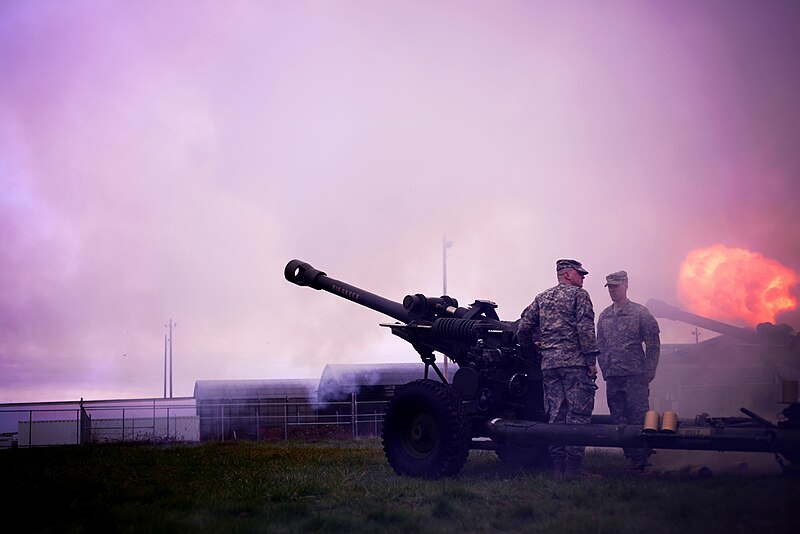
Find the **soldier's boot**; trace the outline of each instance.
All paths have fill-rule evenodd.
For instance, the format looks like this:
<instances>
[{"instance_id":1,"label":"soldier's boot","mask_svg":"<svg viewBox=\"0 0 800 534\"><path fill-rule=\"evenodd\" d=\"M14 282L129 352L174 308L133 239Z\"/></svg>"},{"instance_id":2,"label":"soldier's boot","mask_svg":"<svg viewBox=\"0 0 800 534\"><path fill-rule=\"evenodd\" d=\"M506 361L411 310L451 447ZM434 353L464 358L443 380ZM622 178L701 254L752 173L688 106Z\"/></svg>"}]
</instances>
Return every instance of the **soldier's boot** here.
<instances>
[{"instance_id":1,"label":"soldier's boot","mask_svg":"<svg viewBox=\"0 0 800 534\"><path fill-rule=\"evenodd\" d=\"M603 479L601 475L588 472L582 467L583 459L581 458L569 458L568 456L566 463L564 478L568 480L585 479Z\"/></svg>"},{"instance_id":2,"label":"soldier's boot","mask_svg":"<svg viewBox=\"0 0 800 534\"><path fill-rule=\"evenodd\" d=\"M553 468L552 472L554 480L559 481L563 480L565 475L565 463L563 459L553 459Z\"/></svg>"},{"instance_id":3,"label":"soldier's boot","mask_svg":"<svg viewBox=\"0 0 800 534\"><path fill-rule=\"evenodd\" d=\"M635 449L629 457L630 461L631 470L638 473L645 471L651 465L648 461L651 454L655 452L651 449Z\"/></svg>"},{"instance_id":4,"label":"soldier's boot","mask_svg":"<svg viewBox=\"0 0 800 534\"><path fill-rule=\"evenodd\" d=\"M567 457L566 461L565 472L565 478L569 480L575 479L582 478L584 472L582 466L582 458Z\"/></svg>"}]
</instances>

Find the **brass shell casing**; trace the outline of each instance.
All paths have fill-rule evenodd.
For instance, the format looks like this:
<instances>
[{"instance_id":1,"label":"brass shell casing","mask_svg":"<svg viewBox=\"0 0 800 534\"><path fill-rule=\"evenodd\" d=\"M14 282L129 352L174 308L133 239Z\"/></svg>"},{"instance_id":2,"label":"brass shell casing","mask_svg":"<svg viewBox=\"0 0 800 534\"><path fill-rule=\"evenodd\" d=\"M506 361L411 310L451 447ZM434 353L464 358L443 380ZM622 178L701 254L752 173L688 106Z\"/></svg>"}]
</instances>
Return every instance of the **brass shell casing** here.
<instances>
[{"instance_id":1,"label":"brass shell casing","mask_svg":"<svg viewBox=\"0 0 800 534\"><path fill-rule=\"evenodd\" d=\"M653 410L651 410L646 412L644 420L643 428L643 432L648 433L653 433L658 431L660 418L658 412Z\"/></svg>"},{"instance_id":2,"label":"brass shell casing","mask_svg":"<svg viewBox=\"0 0 800 534\"><path fill-rule=\"evenodd\" d=\"M677 414L674 412L668 411L663 414L661 421L661 425L660 429L662 433L674 433L677 431L678 421Z\"/></svg>"}]
</instances>

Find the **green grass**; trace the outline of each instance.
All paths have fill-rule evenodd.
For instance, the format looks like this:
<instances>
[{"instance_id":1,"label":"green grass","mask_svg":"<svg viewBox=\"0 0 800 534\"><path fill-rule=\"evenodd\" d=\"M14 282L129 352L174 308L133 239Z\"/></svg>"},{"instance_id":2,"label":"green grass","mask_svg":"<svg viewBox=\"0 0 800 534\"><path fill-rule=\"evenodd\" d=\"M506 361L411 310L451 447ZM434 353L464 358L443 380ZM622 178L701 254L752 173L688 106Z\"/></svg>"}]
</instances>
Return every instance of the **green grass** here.
<instances>
[{"instance_id":1,"label":"green grass","mask_svg":"<svg viewBox=\"0 0 800 534\"><path fill-rule=\"evenodd\" d=\"M22 524L15 532L373 532L377 533L506 532L584 532L601 533L640 532L650 534L666 532L796 532L800 519L800 479L778 475L723 475L697 480L679 472L647 478L626 476L620 455L593 451L587 455L586 466L605 478L555 483L548 474L519 470L501 464L493 453L473 450L461 475L453 479L423 480L396 476L388 466L377 440L359 441L214 443L191 446L93 445L0 451L0 470L4 487L3 522Z\"/></svg>"}]
</instances>

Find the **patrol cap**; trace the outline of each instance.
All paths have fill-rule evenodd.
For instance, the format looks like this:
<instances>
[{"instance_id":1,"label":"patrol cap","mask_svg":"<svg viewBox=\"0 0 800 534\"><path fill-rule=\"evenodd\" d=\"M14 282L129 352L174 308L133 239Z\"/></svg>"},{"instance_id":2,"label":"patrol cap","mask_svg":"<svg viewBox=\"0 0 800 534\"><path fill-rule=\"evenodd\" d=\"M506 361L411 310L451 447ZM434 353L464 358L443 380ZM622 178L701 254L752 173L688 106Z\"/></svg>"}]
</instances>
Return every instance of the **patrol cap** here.
<instances>
[{"instance_id":1,"label":"patrol cap","mask_svg":"<svg viewBox=\"0 0 800 534\"><path fill-rule=\"evenodd\" d=\"M619 271L610 274L606 276L606 282L605 286L615 286L623 284L628 282L628 276L626 271Z\"/></svg>"},{"instance_id":2,"label":"patrol cap","mask_svg":"<svg viewBox=\"0 0 800 534\"><path fill-rule=\"evenodd\" d=\"M579 273L585 276L588 275L588 271L583 268L581 263L576 260L570 259L561 259L556 262L556 269L557 273L570 268L575 269Z\"/></svg>"}]
</instances>

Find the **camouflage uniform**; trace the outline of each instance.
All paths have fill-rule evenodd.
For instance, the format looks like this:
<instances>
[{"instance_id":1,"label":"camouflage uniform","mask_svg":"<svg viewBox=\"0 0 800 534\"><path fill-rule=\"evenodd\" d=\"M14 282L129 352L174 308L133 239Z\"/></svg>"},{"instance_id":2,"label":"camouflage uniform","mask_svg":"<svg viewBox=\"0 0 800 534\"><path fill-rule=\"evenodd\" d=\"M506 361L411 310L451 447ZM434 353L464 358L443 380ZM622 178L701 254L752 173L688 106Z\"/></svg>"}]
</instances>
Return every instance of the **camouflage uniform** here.
<instances>
[{"instance_id":1,"label":"camouflage uniform","mask_svg":"<svg viewBox=\"0 0 800 534\"><path fill-rule=\"evenodd\" d=\"M643 425L645 413L649 410L649 384L655 376L660 352L659 325L647 308L629 300L617 310L613 304L600 313L597 329L597 338L601 353L598 358L599 365L607 385L607 400L611 415L617 424ZM634 469L643 469L651 452L646 449L624 448L625 456L629 458ZM627 280L627 274L622 271L608 276L609 283L614 283L615 278ZM642 343L647 347L643 351Z\"/></svg>"},{"instance_id":2,"label":"camouflage uniform","mask_svg":"<svg viewBox=\"0 0 800 534\"><path fill-rule=\"evenodd\" d=\"M518 338L523 349L537 343L541 358L545 403L550 423L589 424L594 406L594 395L597 387L588 373L588 367L595 365L598 349L595 334L593 306L588 292L577 286L561 283L543 292L523 311L519 325ZM565 469L569 472L581 472L585 447L581 446L566 446L550 446L550 453L556 470ZM580 270L585 273L579 263L575 262Z\"/></svg>"}]
</instances>

